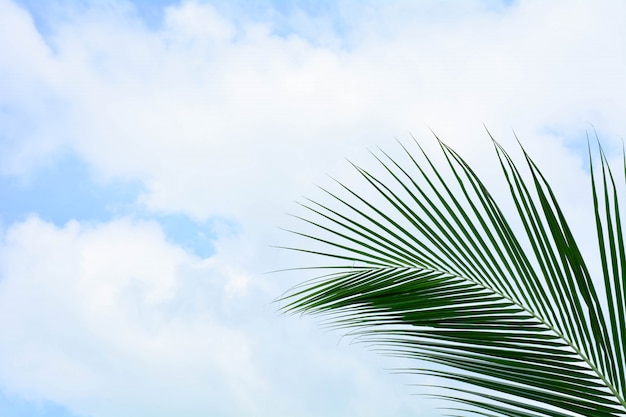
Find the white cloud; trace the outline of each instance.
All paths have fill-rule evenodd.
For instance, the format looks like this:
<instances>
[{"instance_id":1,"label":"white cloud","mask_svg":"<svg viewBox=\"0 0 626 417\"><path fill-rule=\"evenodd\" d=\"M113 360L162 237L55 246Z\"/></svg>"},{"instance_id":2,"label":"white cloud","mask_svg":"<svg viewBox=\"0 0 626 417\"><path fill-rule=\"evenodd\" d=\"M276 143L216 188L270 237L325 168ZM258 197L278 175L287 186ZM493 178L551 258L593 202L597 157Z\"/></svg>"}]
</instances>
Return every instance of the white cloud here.
<instances>
[{"instance_id":1,"label":"white cloud","mask_svg":"<svg viewBox=\"0 0 626 417\"><path fill-rule=\"evenodd\" d=\"M346 7L347 48L337 36L334 43L319 44L294 34L283 38L272 34L272 22L256 22L242 18L235 23L208 4L189 2L167 8L162 29L151 31L122 7L103 13L74 14L58 25L49 40L55 53L45 48L25 13L4 2L4 15L14 14L11 33L22 33L29 54L13 52L2 63L16 74L32 74L15 85L39 85L20 113L26 125L37 119L42 133L15 145L26 156L31 147L49 152L55 146L68 146L78 151L105 176L135 177L145 181L149 190L142 201L153 210L182 211L201 219L212 215L253 216L273 202L292 198L323 171L338 171L342 156L359 147L389 141L391 137L412 132L423 137L425 126L431 126L447 140L471 152L481 140L480 151L489 147L480 128L483 121L502 137L512 126L522 132L525 143L542 145L537 133L548 126L558 130L580 132L590 120L612 136L623 130L625 84L622 75L626 69L623 16L621 2L587 3L525 1L506 8L484 8L480 2L468 2L450 7L404 3L387 6ZM61 105L40 110L38 99L51 96ZM19 166L33 166L28 160Z\"/></svg>"},{"instance_id":2,"label":"white cloud","mask_svg":"<svg viewBox=\"0 0 626 417\"><path fill-rule=\"evenodd\" d=\"M275 282L253 282L246 272L226 262L219 253L208 259L199 259L166 242L157 224L123 219L103 224L82 225L74 221L58 228L33 217L8 229L3 236L0 252L0 388L33 398L43 398L64 404L76 412L95 417L147 415L157 416L238 415L289 415L314 416L316 407L327 415L357 410L376 392L370 411L359 414L366 416L381 410L385 395L401 397L401 390L395 393L379 381L369 368L341 355L335 337L326 340L336 351L311 340L317 333L309 323L283 318L277 323L276 307L263 287L275 287ZM412 409L409 396L392 408L402 413ZM303 373L316 376L316 380L301 377ZM349 387L361 387L360 393Z\"/></svg>"},{"instance_id":3,"label":"white cloud","mask_svg":"<svg viewBox=\"0 0 626 417\"><path fill-rule=\"evenodd\" d=\"M228 273L214 274L214 266L191 256L166 242L157 225L120 220L105 225L83 226L71 221L62 229L32 218L7 230L1 252L0 308L1 312L1 384L10 389L62 402L90 415L134 415L130 410L137 408L146 410L146 399L150 399L148 409L151 415L169 415L167 411L180 410L182 416L189 407L210 410L213 402L223 406L227 398L236 403L239 395L263 390L263 384L251 362L251 339L240 330L228 327L216 321L218 307L192 292L209 279L214 299L218 301L240 277ZM94 394L99 391L107 393L94 399L104 403L93 406Z\"/></svg>"}]
</instances>

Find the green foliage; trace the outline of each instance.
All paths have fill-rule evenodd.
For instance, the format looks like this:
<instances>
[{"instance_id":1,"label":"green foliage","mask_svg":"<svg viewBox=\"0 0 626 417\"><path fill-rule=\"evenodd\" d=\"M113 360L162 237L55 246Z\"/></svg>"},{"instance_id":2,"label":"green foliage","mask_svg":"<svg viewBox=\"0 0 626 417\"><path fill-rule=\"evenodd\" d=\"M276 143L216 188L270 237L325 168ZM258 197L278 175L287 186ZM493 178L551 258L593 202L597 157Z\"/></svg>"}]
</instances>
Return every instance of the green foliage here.
<instances>
[{"instance_id":1,"label":"green foliage","mask_svg":"<svg viewBox=\"0 0 626 417\"><path fill-rule=\"evenodd\" d=\"M421 368L407 370L455 381L449 395L440 395L459 404L449 412L467 415L525 417L626 416L626 258L618 192L604 153L600 148L598 173L594 169L590 150L591 184L598 246L603 276L594 280L548 182L527 154L523 153L528 170L524 177L505 150L494 139L493 143L516 210L508 219L472 169L453 149L438 141L445 158L441 167L418 145L415 155L402 145L410 163L402 165L384 152L374 155L383 171L375 175L355 165L370 190L366 194L340 183L340 193L327 192L329 203L308 200L304 205L308 214L299 218L314 228L312 233L293 232L306 238L310 246L290 249L324 256L332 261L321 269L330 273L293 289L285 298L284 311L325 315L335 324L388 353L416 359Z\"/></svg>"}]
</instances>

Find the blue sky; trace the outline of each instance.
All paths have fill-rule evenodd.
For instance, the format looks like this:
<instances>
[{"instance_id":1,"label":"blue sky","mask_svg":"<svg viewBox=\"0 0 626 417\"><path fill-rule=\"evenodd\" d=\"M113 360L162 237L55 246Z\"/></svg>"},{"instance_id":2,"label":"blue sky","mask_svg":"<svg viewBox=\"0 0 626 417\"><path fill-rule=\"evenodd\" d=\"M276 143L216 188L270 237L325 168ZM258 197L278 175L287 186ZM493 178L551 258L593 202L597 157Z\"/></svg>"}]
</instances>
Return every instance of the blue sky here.
<instances>
[{"instance_id":1,"label":"blue sky","mask_svg":"<svg viewBox=\"0 0 626 417\"><path fill-rule=\"evenodd\" d=\"M585 132L593 122L608 149L618 149L626 128L626 41L624 4L610 0L574 5L567 1L407 1L385 2L333 1L149 1L123 2L0 0L0 359L0 412L1 416L74 417L249 415L262 416L438 416L437 403L416 399L407 383L427 381L390 375L385 369L404 363L380 357L319 328L314 320L280 316L273 300L304 277L296 273L266 274L305 261L270 247L293 243L281 230L301 195L312 195L329 177L353 178L344 158L367 162L367 147L394 147L394 137L431 139L430 128L462 153L499 187L483 123L507 147L515 144L512 128L558 188L573 217L587 210L578 185L586 179ZM581 222L577 233L591 233Z\"/></svg>"},{"instance_id":2,"label":"blue sky","mask_svg":"<svg viewBox=\"0 0 626 417\"><path fill-rule=\"evenodd\" d=\"M0 393L0 410L2 410L3 416L10 417L21 417L25 416L36 417L46 417L50 416L61 417L74 417L78 415L72 413L64 407L54 403L43 401L32 401L26 400L19 396L11 396L4 393Z\"/></svg>"}]
</instances>

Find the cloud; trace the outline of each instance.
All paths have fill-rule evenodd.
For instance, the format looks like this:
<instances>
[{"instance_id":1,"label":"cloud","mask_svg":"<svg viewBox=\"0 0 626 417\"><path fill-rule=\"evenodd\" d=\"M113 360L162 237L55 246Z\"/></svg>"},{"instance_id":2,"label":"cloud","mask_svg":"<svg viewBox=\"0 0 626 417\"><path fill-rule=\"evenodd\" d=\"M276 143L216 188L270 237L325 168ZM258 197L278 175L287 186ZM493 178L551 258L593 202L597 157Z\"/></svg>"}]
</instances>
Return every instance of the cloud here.
<instances>
[{"instance_id":1,"label":"cloud","mask_svg":"<svg viewBox=\"0 0 626 417\"><path fill-rule=\"evenodd\" d=\"M275 307L268 304L268 286L275 292L274 283L256 279L219 252L209 259L197 258L166 242L158 224L151 222L137 222L126 219L92 225L73 222L59 228L34 217L16 224L3 233L0 257L0 386L11 392L64 404L78 414L91 416L246 415L318 415L316 410L328 415L359 410L372 394L377 401L360 415L373 415L383 404L381 391L399 398L402 392L393 393L359 362L325 350L320 343L309 342L315 333L312 326L286 319L277 325ZM392 408L398 412L412 411L408 397ZM302 372L318 376L313 380L300 378ZM302 339L284 340L289 333Z\"/></svg>"},{"instance_id":2,"label":"cloud","mask_svg":"<svg viewBox=\"0 0 626 417\"><path fill-rule=\"evenodd\" d=\"M73 221L61 229L33 218L15 225L6 232L2 249L0 303L2 314L2 383L5 387L67 404L87 415L134 415L130 410L143 407L150 397L151 415L166 415L177 410L183 414L196 406L211 410L211 402L226 404L221 396L237 403L243 402L237 396L249 390L261 391L263 385L252 363L250 339L243 332L220 323L216 314L221 298L245 290L246 274L216 265L216 260L205 261L191 256L166 242L157 224L120 220L103 225L83 226ZM85 404L98 391L107 392L100 398L101 404ZM195 293L202 285L209 285L203 292L211 296L201 297Z\"/></svg>"},{"instance_id":3,"label":"cloud","mask_svg":"<svg viewBox=\"0 0 626 417\"><path fill-rule=\"evenodd\" d=\"M280 36L273 32L272 21L228 17L210 4L188 2L166 8L162 26L151 30L124 7L73 14L57 23L45 44L24 12L5 2L5 16L12 14L13 33L22 33L28 53L6 55L3 65L24 78L15 84L40 86L19 112L23 122L14 136L28 136L22 131L36 119L41 125L39 131L17 145L12 157L25 155L18 166L33 166L33 154L67 146L76 150L105 177L130 177L142 179L149 189L141 201L151 209L186 213L201 220L213 215L250 217L273 202L292 198L325 170L339 170L341 155L410 131L423 137L426 125L463 148L473 148L483 122L498 132L514 127L523 131L525 141L547 126L566 131L580 131L589 120L613 135L624 129L619 117L625 104L616 99L625 88L621 76L626 68L620 13L609 12L612 2L571 5L567 2L545 3L529 1L494 9L481 2L464 2L452 11L448 6L418 5L401 2L391 6L352 5L339 16L347 26L343 38L334 33L334 42L319 43L296 32ZM62 105L38 108L46 97ZM328 29L318 36L329 37Z\"/></svg>"}]
</instances>

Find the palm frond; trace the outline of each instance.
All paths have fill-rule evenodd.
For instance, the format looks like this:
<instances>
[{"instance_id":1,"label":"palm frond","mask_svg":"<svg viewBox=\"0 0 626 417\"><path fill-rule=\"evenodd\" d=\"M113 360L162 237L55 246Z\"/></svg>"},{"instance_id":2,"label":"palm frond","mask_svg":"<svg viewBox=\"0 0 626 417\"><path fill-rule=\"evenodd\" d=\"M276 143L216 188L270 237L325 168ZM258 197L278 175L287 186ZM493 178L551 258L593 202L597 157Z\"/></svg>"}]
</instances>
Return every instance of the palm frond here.
<instances>
[{"instance_id":1,"label":"palm frond","mask_svg":"<svg viewBox=\"0 0 626 417\"><path fill-rule=\"evenodd\" d=\"M524 152L526 176L522 174L507 152L491 138L516 211L508 219L466 160L437 138L444 157L443 168L416 143L416 153L401 145L409 163L404 165L383 151L374 154L382 174L354 166L374 195L360 193L338 181L339 192L326 191L327 202L307 200L302 205L308 214L299 218L317 231L296 233L312 242L309 247L291 248L330 258L332 273L298 287L285 297L285 311L327 315L335 326L373 344L385 353L415 359L429 367L405 370L455 381L452 395L440 395L461 405L451 412L488 416L532 417L549 416L557 417L576 416L611 417L626 416L626 259L620 213L620 198L606 156L600 147L600 171L595 173L590 150L591 189L603 277L594 281L551 187L531 158Z\"/></svg>"}]
</instances>

